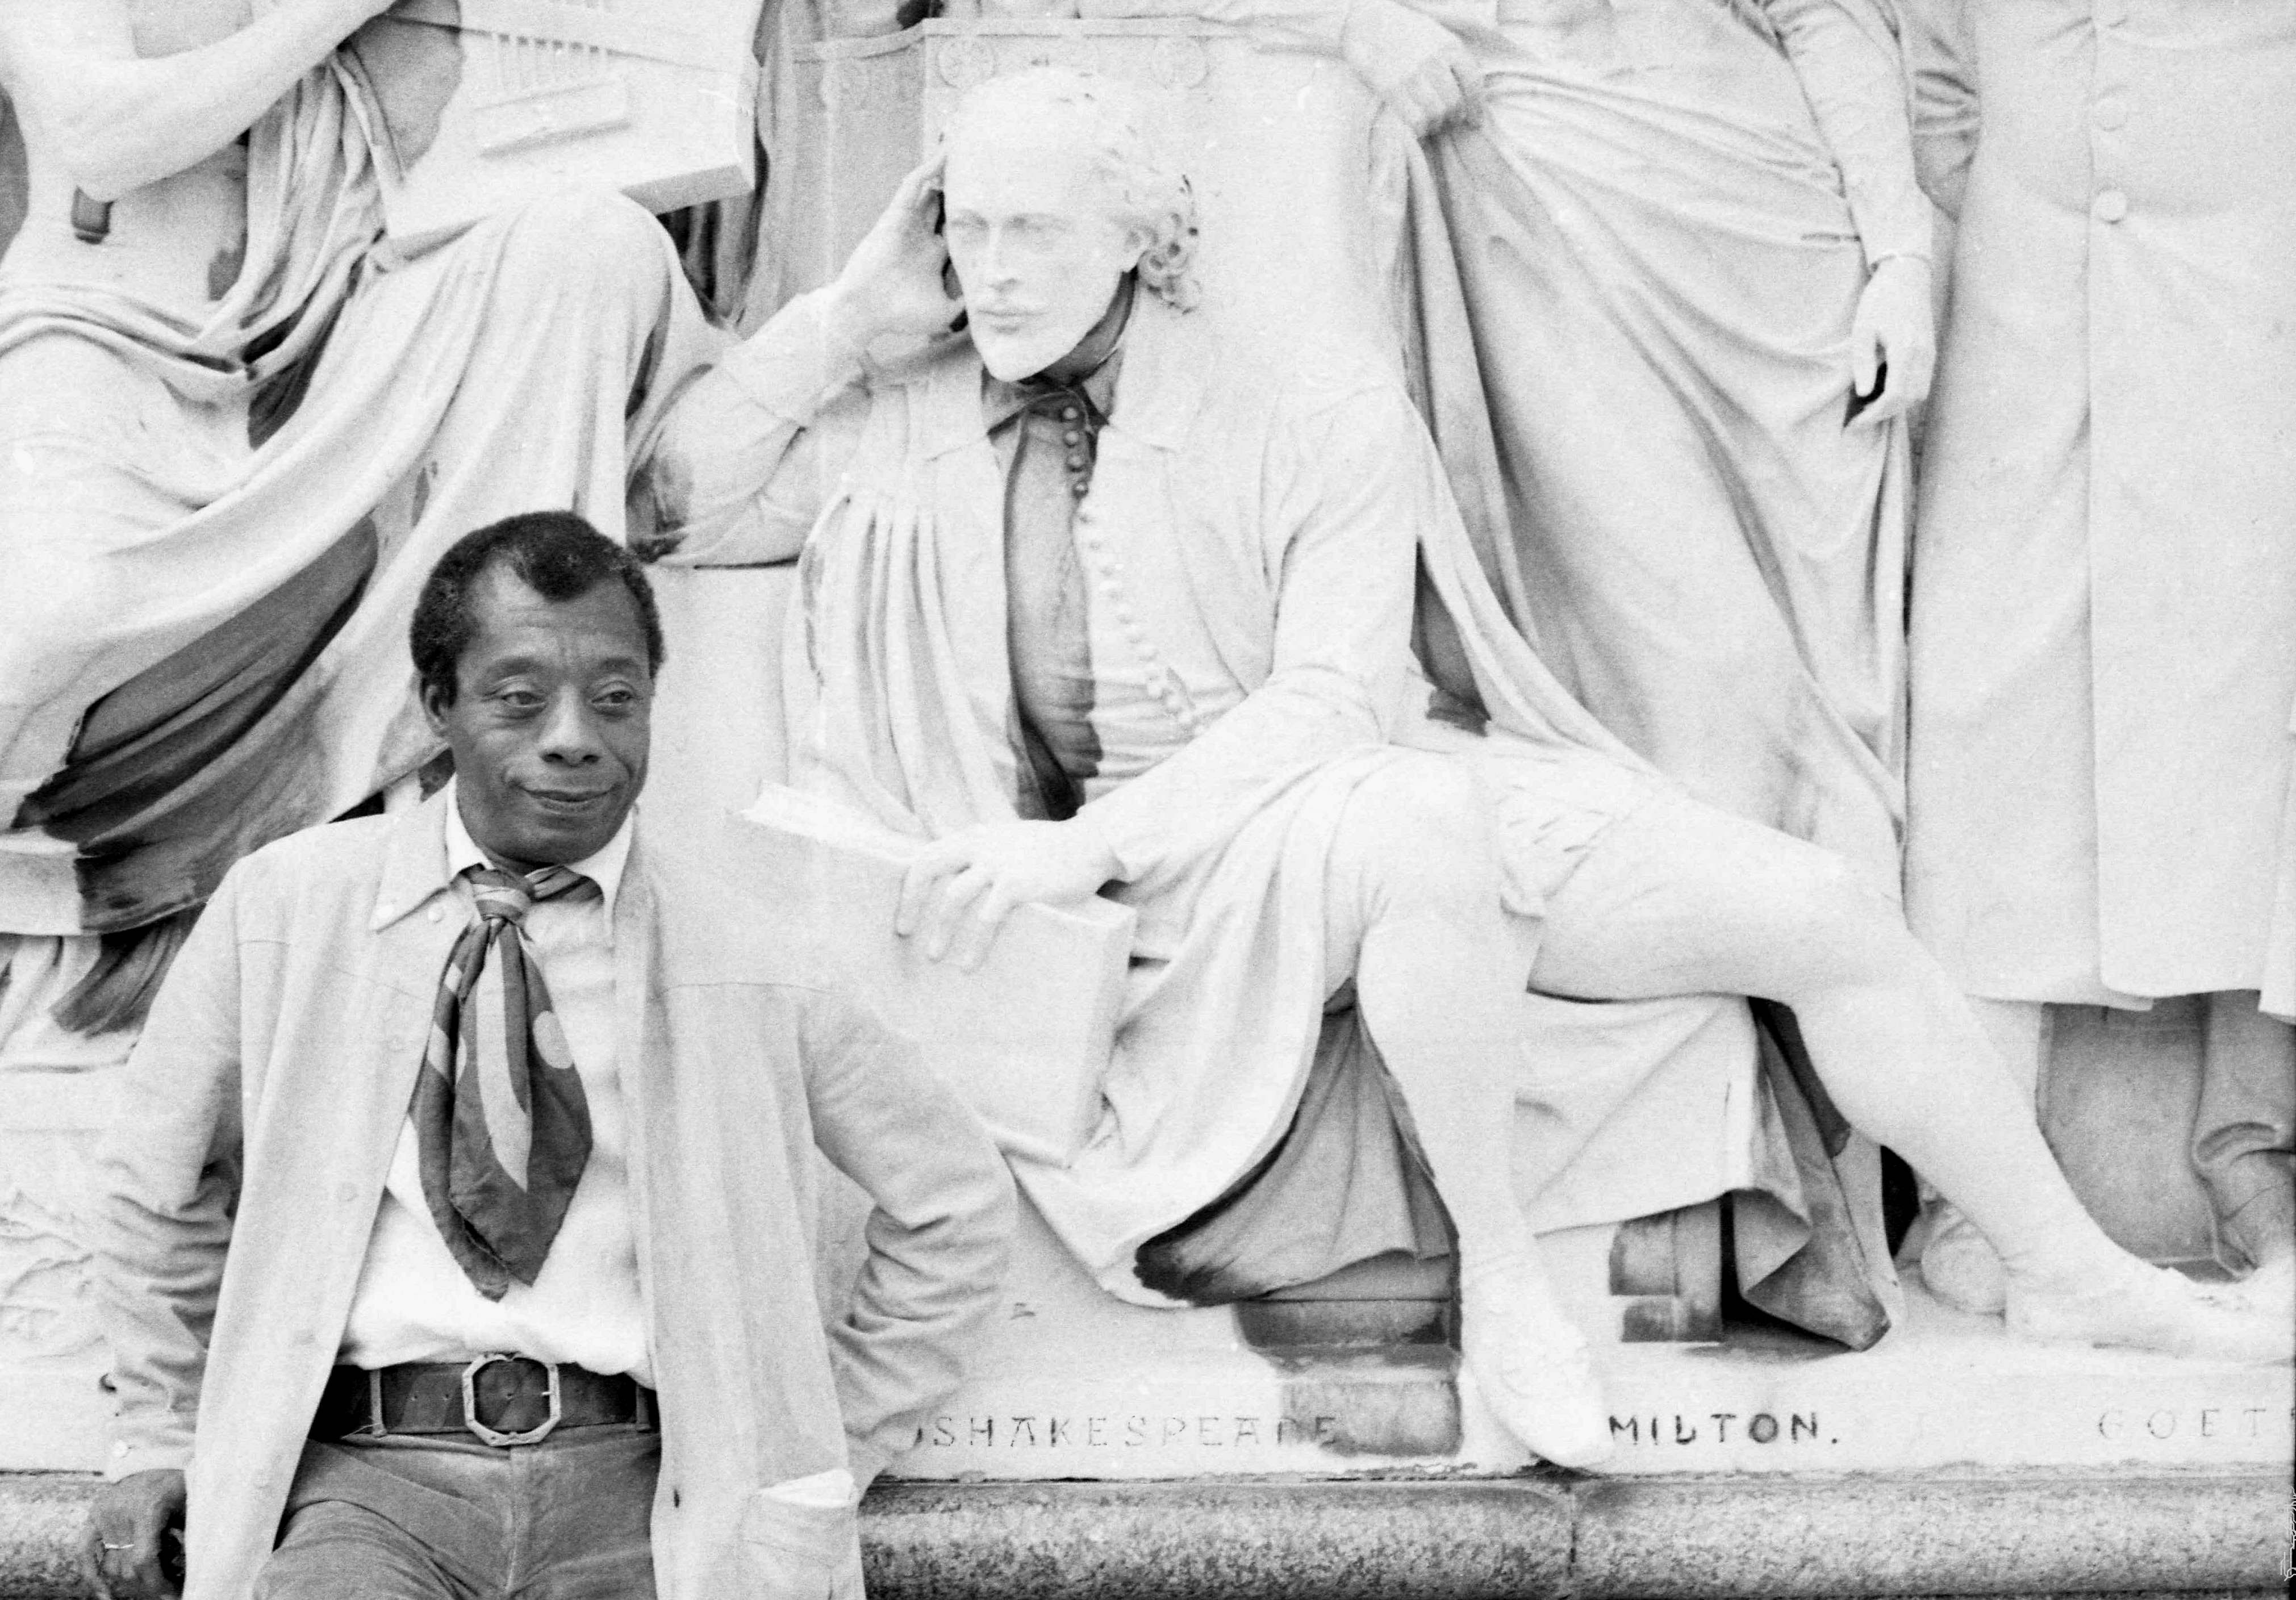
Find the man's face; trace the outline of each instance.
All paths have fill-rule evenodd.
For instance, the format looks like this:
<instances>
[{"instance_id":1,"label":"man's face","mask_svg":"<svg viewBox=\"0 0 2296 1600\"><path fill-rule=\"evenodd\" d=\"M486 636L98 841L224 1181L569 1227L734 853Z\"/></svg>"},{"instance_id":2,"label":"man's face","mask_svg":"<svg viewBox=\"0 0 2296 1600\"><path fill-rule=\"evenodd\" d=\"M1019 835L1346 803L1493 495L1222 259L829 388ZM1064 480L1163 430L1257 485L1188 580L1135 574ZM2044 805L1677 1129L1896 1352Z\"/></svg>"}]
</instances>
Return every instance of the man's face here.
<instances>
[{"instance_id":1,"label":"man's face","mask_svg":"<svg viewBox=\"0 0 2296 1600\"><path fill-rule=\"evenodd\" d=\"M971 336L990 373L1009 382L1036 375L1070 352L1107 313L1123 275L1136 265L1147 240L1116 220L1108 185L1063 118L1039 127L972 131L949 151L943 184L947 242L964 296Z\"/></svg>"},{"instance_id":2,"label":"man's face","mask_svg":"<svg viewBox=\"0 0 2296 1600\"><path fill-rule=\"evenodd\" d=\"M475 841L499 862L520 870L582 860L610 841L641 791L647 767L652 683L642 620L635 600L620 582L610 578L582 595L561 603L548 601L497 563L480 572L471 595L474 632L457 665L457 693L450 705L426 690L424 710L453 751L462 819Z\"/></svg>"}]
</instances>

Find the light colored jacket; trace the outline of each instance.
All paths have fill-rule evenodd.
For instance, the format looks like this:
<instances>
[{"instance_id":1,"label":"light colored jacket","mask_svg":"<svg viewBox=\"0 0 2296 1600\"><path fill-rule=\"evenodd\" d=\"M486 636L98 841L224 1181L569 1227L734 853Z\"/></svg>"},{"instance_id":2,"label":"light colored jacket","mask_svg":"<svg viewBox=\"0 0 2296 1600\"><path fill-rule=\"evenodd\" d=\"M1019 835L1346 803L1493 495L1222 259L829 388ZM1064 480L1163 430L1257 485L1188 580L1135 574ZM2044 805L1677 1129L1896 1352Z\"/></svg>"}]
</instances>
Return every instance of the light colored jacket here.
<instances>
[{"instance_id":1,"label":"light colored jacket","mask_svg":"<svg viewBox=\"0 0 2296 1600\"><path fill-rule=\"evenodd\" d=\"M864 1482L913 1439L911 1417L956 1387L962 1350L983 1325L1002 1281L1011 1209L1010 1179L972 1115L869 1013L809 979L803 935L767 907L734 901L700 854L668 847L641 825L614 914L619 1043L631 1102L633 1195L664 1443L652 1530L659 1590L667 1598L857 1588L858 1552L850 1519L797 1553L776 1547L767 1486L846 1465ZM101 1279L119 1400L111 1474L189 1466L186 1600L239 1600L270 1550L309 1422L337 1350L428 1030L439 977L462 923L446 874L442 798L397 816L334 825L282 840L233 869L178 958L131 1061L120 1120L102 1156ZM868 1257L842 1317L825 1328L812 1272L816 1148L873 1198Z\"/></svg>"}]
</instances>

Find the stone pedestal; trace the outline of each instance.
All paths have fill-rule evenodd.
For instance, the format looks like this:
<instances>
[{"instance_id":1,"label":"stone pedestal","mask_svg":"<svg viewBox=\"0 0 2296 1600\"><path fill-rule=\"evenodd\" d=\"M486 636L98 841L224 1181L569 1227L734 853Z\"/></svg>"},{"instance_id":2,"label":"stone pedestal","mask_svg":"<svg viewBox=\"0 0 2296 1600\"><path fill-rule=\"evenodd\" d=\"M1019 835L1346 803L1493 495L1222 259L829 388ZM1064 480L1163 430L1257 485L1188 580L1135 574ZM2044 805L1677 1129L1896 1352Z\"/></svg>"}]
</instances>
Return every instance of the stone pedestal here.
<instances>
[{"instance_id":1,"label":"stone pedestal","mask_svg":"<svg viewBox=\"0 0 2296 1600\"><path fill-rule=\"evenodd\" d=\"M107 1362L88 1284L86 1232L91 1151L110 1116L113 1071L81 1073L0 1072L0 1470L88 1466L95 1462L94 1443L110 1412L109 1397L101 1385Z\"/></svg>"}]
</instances>

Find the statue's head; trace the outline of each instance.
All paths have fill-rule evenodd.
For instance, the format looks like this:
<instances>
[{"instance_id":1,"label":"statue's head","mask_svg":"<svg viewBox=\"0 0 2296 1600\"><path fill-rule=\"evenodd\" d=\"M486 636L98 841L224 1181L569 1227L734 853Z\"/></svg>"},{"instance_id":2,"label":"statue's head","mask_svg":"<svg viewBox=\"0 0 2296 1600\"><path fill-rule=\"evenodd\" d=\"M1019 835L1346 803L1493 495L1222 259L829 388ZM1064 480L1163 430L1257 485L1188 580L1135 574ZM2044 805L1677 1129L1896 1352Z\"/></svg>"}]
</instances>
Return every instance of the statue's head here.
<instances>
[{"instance_id":1,"label":"statue's head","mask_svg":"<svg viewBox=\"0 0 2296 1600\"><path fill-rule=\"evenodd\" d=\"M603 848L619 829L645 782L653 681L663 657L662 634L648 579L634 557L574 513L554 511L516 515L467 535L447 551L426 580L411 621L410 642L423 710L454 756L460 814L472 839L499 863L521 869L578 861Z\"/></svg>"},{"instance_id":2,"label":"statue's head","mask_svg":"<svg viewBox=\"0 0 2296 1600\"><path fill-rule=\"evenodd\" d=\"M1196 233L1193 197L1185 176L1161 159L1147 136L1141 108L1131 90L1114 79L1063 69L1043 68L990 80L973 89L957 106L942 135L947 242L965 303L972 337L990 373L1009 382L1032 376L1069 354L1108 313L1126 274L1136 271L1142 286L1185 309L1196 295L1191 267Z\"/></svg>"}]
</instances>

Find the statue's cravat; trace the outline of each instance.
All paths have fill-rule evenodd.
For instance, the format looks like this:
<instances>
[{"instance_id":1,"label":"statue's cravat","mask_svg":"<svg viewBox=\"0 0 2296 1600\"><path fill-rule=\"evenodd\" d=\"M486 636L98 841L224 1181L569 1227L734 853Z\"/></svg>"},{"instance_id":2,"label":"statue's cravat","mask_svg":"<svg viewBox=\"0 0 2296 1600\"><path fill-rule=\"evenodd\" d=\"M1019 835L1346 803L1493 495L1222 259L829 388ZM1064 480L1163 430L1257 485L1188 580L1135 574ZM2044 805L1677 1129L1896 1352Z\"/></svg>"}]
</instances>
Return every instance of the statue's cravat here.
<instances>
[{"instance_id":1,"label":"statue's cravat","mask_svg":"<svg viewBox=\"0 0 2296 1600\"><path fill-rule=\"evenodd\" d=\"M467 869L479 915L454 946L443 974L412 1107L424 1198L447 1248L478 1291L498 1300L512 1282L533 1283L563 1219L591 1150L591 1124L585 1092L543 977L523 935L523 919L536 901L562 897L578 899L600 895L597 883L562 866L522 876L493 867Z\"/></svg>"},{"instance_id":2,"label":"statue's cravat","mask_svg":"<svg viewBox=\"0 0 2296 1600\"><path fill-rule=\"evenodd\" d=\"M1090 717L1095 692L1089 638L1089 596L1074 541L1076 510L1089 487L1114 373L1111 362L1080 382L1066 383L1041 376L1015 384L992 384L988 403L990 431L1006 458L1005 548L1009 632L1021 738L1037 804L1023 800L1024 811L1057 817L1070 815L1079 802L1076 786L1096 769L1100 751Z\"/></svg>"}]
</instances>

